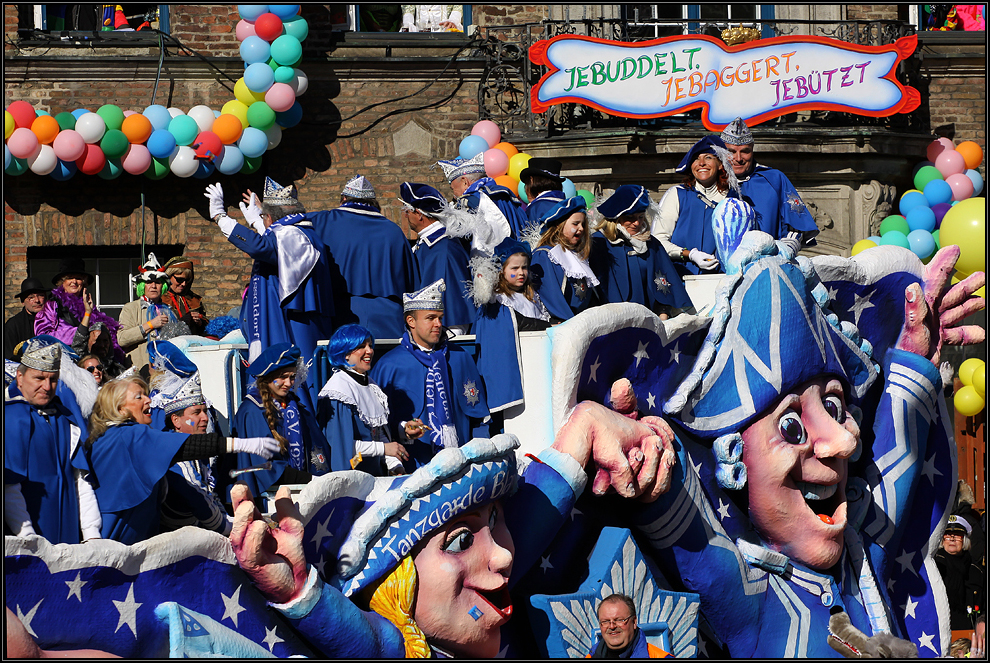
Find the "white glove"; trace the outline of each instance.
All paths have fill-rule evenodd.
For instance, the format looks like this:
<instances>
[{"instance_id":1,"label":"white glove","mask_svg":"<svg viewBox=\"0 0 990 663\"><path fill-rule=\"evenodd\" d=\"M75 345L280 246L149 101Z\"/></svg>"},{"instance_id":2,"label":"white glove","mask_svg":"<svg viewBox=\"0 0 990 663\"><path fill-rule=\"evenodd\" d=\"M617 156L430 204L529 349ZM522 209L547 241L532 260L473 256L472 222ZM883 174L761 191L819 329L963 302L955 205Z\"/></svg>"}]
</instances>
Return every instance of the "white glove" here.
<instances>
[{"instance_id":1,"label":"white glove","mask_svg":"<svg viewBox=\"0 0 990 663\"><path fill-rule=\"evenodd\" d=\"M779 242L789 248L792 254L792 255L796 256L801 249L802 241L797 238L788 236L780 239Z\"/></svg>"},{"instance_id":2,"label":"white glove","mask_svg":"<svg viewBox=\"0 0 990 663\"><path fill-rule=\"evenodd\" d=\"M712 255L693 248L690 250L688 258L700 268L704 270L712 270L718 267L718 260Z\"/></svg>"},{"instance_id":3,"label":"white glove","mask_svg":"<svg viewBox=\"0 0 990 663\"><path fill-rule=\"evenodd\" d=\"M250 204L246 204L242 201L239 206L245 219L253 229L255 229L259 234L263 234L265 230L263 219L263 213L257 198L256 194L252 193Z\"/></svg>"},{"instance_id":4,"label":"white glove","mask_svg":"<svg viewBox=\"0 0 990 663\"><path fill-rule=\"evenodd\" d=\"M218 183L207 185L205 195L209 200L209 210L211 219L216 217L217 215L226 214L226 207L224 204L224 196L222 186Z\"/></svg>"},{"instance_id":5,"label":"white glove","mask_svg":"<svg viewBox=\"0 0 990 663\"><path fill-rule=\"evenodd\" d=\"M278 441L273 438L265 437L257 437L255 438L228 438L228 453L234 453L243 452L258 455L267 460L271 458L280 451L280 446Z\"/></svg>"},{"instance_id":6,"label":"white glove","mask_svg":"<svg viewBox=\"0 0 990 663\"><path fill-rule=\"evenodd\" d=\"M238 224L234 218L224 215L218 219L217 224L220 229L226 238L228 238L233 230Z\"/></svg>"}]
</instances>

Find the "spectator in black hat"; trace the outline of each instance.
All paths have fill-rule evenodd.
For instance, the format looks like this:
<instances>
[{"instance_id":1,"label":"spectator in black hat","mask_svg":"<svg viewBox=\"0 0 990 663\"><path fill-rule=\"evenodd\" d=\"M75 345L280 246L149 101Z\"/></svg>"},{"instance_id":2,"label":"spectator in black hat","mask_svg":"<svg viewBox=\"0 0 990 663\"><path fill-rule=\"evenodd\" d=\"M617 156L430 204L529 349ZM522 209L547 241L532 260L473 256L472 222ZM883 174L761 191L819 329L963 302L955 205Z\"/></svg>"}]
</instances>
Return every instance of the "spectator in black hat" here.
<instances>
[{"instance_id":1,"label":"spectator in black hat","mask_svg":"<svg viewBox=\"0 0 990 663\"><path fill-rule=\"evenodd\" d=\"M3 342L4 359L14 360L14 348L21 342L35 336L34 327L36 315L44 308L48 295L48 291L38 278L30 277L22 281L20 292L17 295L24 308L6 321L4 325Z\"/></svg>"},{"instance_id":2,"label":"spectator in black hat","mask_svg":"<svg viewBox=\"0 0 990 663\"><path fill-rule=\"evenodd\" d=\"M967 637L974 629L974 622L984 605L985 587L983 574L970 555L972 528L965 518L950 514L939 546L934 555L935 562L945 584L950 613L950 627L954 633L953 637Z\"/></svg>"},{"instance_id":3,"label":"spectator in black hat","mask_svg":"<svg viewBox=\"0 0 990 663\"><path fill-rule=\"evenodd\" d=\"M525 185L526 194L529 200L526 212L530 222L538 222L555 206L564 201L566 197L562 190L564 178L560 176L561 162L555 159L543 158L531 158L527 167L520 172L520 179Z\"/></svg>"}]
</instances>

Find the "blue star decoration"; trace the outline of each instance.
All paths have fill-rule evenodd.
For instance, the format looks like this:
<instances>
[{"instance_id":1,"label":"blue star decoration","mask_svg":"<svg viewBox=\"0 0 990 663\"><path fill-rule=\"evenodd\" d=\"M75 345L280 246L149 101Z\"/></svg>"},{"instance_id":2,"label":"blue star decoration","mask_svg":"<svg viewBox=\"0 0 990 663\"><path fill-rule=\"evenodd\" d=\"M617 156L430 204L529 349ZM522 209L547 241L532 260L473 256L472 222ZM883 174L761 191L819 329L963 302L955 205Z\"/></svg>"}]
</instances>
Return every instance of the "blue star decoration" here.
<instances>
[{"instance_id":1,"label":"blue star decoration","mask_svg":"<svg viewBox=\"0 0 990 663\"><path fill-rule=\"evenodd\" d=\"M637 606L637 623L650 643L678 657L695 657L697 653L697 640L700 599L699 594L674 592L661 588L647 559L643 556L628 529L605 527L589 559L589 574L576 593L559 595L535 594L529 598L535 611L532 620L536 642L546 647L545 655L554 658L580 658L589 654L599 632L597 608L602 599L614 593L620 593L632 597Z\"/></svg>"}]
</instances>

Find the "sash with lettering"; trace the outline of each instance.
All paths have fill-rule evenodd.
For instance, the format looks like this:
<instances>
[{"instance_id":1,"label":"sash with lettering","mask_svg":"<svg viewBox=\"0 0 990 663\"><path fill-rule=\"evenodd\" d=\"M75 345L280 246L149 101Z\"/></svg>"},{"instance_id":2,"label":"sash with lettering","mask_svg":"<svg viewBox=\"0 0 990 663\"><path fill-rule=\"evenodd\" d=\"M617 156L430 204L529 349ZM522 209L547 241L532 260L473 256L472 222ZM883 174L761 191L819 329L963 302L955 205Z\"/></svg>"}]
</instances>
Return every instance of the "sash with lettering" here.
<instances>
[{"instance_id":1,"label":"sash with lettering","mask_svg":"<svg viewBox=\"0 0 990 663\"><path fill-rule=\"evenodd\" d=\"M450 403L446 382L448 373L448 351L446 338L442 338L433 351L429 352L424 351L411 341L408 331L402 335L401 344L427 369L426 388L427 424L432 428L429 432L432 444L438 450L448 447L458 447L457 431L451 422Z\"/></svg>"}]
</instances>

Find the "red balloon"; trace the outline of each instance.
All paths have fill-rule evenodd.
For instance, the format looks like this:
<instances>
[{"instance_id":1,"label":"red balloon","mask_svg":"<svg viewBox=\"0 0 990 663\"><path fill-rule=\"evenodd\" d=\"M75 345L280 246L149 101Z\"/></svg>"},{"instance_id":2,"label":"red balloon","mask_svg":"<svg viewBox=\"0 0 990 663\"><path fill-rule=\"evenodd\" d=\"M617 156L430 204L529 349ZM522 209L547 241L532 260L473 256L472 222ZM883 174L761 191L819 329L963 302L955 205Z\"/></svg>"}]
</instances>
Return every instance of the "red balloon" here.
<instances>
[{"instance_id":1,"label":"red balloon","mask_svg":"<svg viewBox=\"0 0 990 663\"><path fill-rule=\"evenodd\" d=\"M98 144L87 144L84 154L76 162L78 169L85 174L90 175L94 175L101 172L106 162L106 158Z\"/></svg>"},{"instance_id":2,"label":"red balloon","mask_svg":"<svg viewBox=\"0 0 990 663\"><path fill-rule=\"evenodd\" d=\"M256 20L254 25L256 35L268 42L271 42L281 35L283 30L282 20L276 15L270 12L261 15Z\"/></svg>"},{"instance_id":3,"label":"red balloon","mask_svg":"<svg viewBox=\"0 0 990 663\"><path fill-rule=\"evenodd\" d=\"M11 113L17 128L30 128L37 116L33 106L29 103L23 100L19 100L11 103L6 110Z\"/></svg>"},{"instance_id":4,"label":"red balloon","mask_svg":"<svg viewBox=\"0 0 990 663\"><path fill-rule=\"evenodd\" d=\"M197 158L212 162L216 158L220 156L223 147L223 143L217 134L211 131L203 131L198 134L192 145Z\"/></svg>"}]
</instances>

